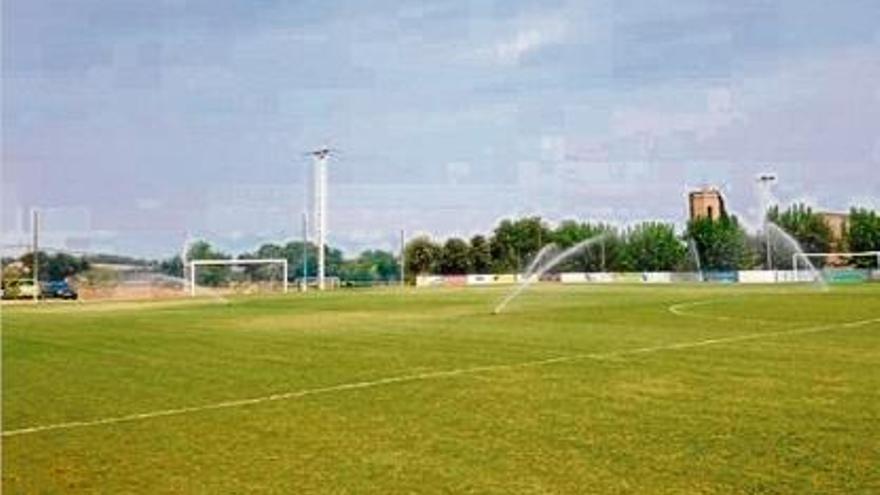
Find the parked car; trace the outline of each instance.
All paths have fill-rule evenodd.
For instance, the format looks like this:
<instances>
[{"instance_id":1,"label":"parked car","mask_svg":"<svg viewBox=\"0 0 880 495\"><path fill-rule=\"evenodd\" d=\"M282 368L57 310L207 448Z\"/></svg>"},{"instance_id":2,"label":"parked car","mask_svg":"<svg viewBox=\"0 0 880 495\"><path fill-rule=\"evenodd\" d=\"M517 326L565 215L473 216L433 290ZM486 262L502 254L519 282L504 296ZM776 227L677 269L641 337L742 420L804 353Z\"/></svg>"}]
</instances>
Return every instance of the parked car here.
<instances>
[{"instance_id":1,"label":"parked car","mask_svg":"<svg viewBox=\"0 0 880 495\"><path fill-rule=\"evenodd\" d=\"M52 298L69 299L74 300L78 298L78 294L65 280L53 281L45 282L41 284L41 297L46 298Z\"/></svg>"},{"instance_id":2,"label":"parked car","mask_svg":"<svg viewBox=\"0 0 880 495\"><path fill-rule=\"evenodd\" d=\"M20 279L18 280L4 281L3 284L2 299L33 299L36 292L36 288L32 279Z\"/></svg>"}]
</instances>

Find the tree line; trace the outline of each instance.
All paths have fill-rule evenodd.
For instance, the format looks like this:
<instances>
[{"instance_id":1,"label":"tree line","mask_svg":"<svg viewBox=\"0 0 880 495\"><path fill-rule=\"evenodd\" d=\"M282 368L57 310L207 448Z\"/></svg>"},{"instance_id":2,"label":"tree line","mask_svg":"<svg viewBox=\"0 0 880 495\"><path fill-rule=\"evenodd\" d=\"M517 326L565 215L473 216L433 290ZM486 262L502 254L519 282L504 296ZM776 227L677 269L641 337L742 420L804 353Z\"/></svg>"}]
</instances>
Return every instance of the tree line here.
<instances>
[{"instance_id":1,"label":"tree line","mask_svg":"<svg viewBox=\"0 0 880 495\"><path fill-rule=\"evenodd\" d=\"M599 236L598 240L555 268L555 272L693 271L699 269L710 271L727 271L760 268L764 266L767 252L767 238L762 234L747 232L735 215L723 215L716 219L702 218L689 221L683 233L677 233L674 224L652 221L644 222L628 227L617 227L607 224L566 220L553 227L539 216L502 220L489 235L475 235L468 240L452 236L441 243L423 235L409 241L405 247L406 272L412 276L423 274L457 275L475 273L507 273L522 272L543 246L552 243L562 250L587 239ZM803 204L795 204L784 210L774 207L767 212L767 219L792 236L806 252L829 252L832 248L843 251L880 251L880 218L875 211L854 207L850 212L847 230L836 246L833 233L820 214ZM778 236L771 236L771 256L774 268L789 269L792 264L792 248L780 244ZM862 267L876 267L876 260L872 258L852 259L852 264Z\"/></svg>"},{"instance_id":2,"label":"tree line","mask_svg":"<svg viewBox=\"0 0 880 495\"><path fill-rule=\"evenodd\" d=\"M694 271L698 257L704 271L728 271L763 267L767 256L767 238L761 234L747 232L735 215L724 215L717 219L704 218L690 221L683 232L677 233L674 224L650 221L627 227L617 227L609 224L566 220L553 227L539 216L501 220L489 235L477 234L468 239L452 237L440 243L424 235L411 239L405 246L406 273L410 277L420 274L514 273L522 271L544 245L553 243L561 250L598 235L602 238L554 268L558 272ZM774 207L767 212L767 219L789 234L808 252L849 251L855 252L880 251L880 214L867 208L851 208L843 237L835 242L834 234L820 215L805 204L795 204L784 210ZM352 258L345 258L340 249L325 245L326 274L352 285L398 282L400 274L399 259L392 252L375 249L367 250ZM181 256L175 256L158 262L113 255L74 256L66 253L49 254L41 251L38 255L41 280L56 280L77 275L100 263L137 265L181 278L184 273ZM204 240L190 245L187 259L234 259L282 258L288 261L290 281L302 277L303 242L291 242L284 244L266 243L251 252L234 255L221 251ZM34 254L28 253L16 258L3 258L3 278L7 281L31 276ZM228 281L234 274L228 266L205 266L198 271L198 284L219 285ZM769 244L774 268L791 269L792 251L775 240ZM243 268L243 273L252 279L278 278L275 267L251 264ZM313 278L317 273L317 245L306 243L306 277ZM842 261L856 267L878 268L875 256Z\"/></svg>"},{"instance_id":3,"label":"tree line","mask_svg":"<svg viewBox=\"0 0 880 495\"><path fill-rule=\"evenodd\" d=\"M43 281L52 280L61 280L89 269L92 261L86 257L72 255L60 252L50 254L44 251L37 252L38 278ZM4 282L33 278L34 254L30 252L15 258L2 258Z\"/></svg>"},{"instance_id":4,"label":"tree line","mask_svg":"<svg viewBox=\"0 0 880 495\"><path fill-rule=\"evenodd\" d=\"M286 259L288 264L288 280L300 279L305 271L306 277L313 278L317 276L317 261L318 247L312 243L305 244L305 249L302 242L289 242L285 244L265 243L252 252L247 252L234 256L219 250L206 241L201 240L195 242L190 246L186 255L187 260L236 259L242 260L253 259ZM340 249L325 245L325 274L329 277L337 277L346 284L353 285L383 283L391 283L399 280L399 265L394 253L376 249L364 251L354 258L346 259ZM211 286L221 285L233 277L232 270L229 266L206 266L198 268L197 284ZM278 267L269 265L244 265L242 271L245 277L254 280L279 279ZM164 260L159 263L159 270L168 275L179 277L184 275L182 257L176 256Z\"/></svg>"}]
</instances>

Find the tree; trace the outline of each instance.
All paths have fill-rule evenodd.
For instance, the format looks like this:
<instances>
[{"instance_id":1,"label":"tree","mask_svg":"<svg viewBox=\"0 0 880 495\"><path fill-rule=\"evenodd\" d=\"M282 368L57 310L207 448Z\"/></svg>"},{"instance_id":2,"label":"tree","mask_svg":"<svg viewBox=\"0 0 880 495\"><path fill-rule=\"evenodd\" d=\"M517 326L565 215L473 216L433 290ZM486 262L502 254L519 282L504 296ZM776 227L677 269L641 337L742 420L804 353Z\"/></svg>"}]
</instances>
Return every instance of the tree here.
<instances>
[{"instance_id":1,"label":"tree","mask_svg":"<svg viewBox=\"0 0 880 495\"><path fill-rule=\"evenodd\" d=\"M445 275L450 274L467 274L470 268L469 247L467 243L461 239L453 237L447 240L443 246L440 258L439 267L440 273Z\"/></svg>"},{"instance_id":2,"label":"tree","mask_svg":"<svg viewBox=\"0 0 880 495\"><path fill-rule=\"evenodd\" d=\"M857 208L853 207L850 211L848 222L848 229L845 237L848 249L853 252L880 251L880 217L875 211L862 208ZM861 257L853 259L854 265L865 268L872 267L880 268L877 264L877 258L866 258Z\"/></svg>"},{"instance_id":3,"label":"tree","mask_svg":"<svg viewBox=\"0 0 880 495\"><path fill-rule=\"evenodd\" d=\"M621 266L627 270L642 271L673 271L683 264L686 254L686 248L676 235L672 225L656 222L645 222L626 231L625 242L622 248L621 259Z\"/></svg>"},{"instance_id":4,"label":"tree","mask_svg":"<svg viewBox=\"0 0 880 495\"><path fill-rule=\"evenodd\" d=\"M337 277L341 275L341 268L344 262L344 257L342 252L340 249L325 245L325 272L326 276Z\"/></svg>"},{"instance_id":5,"label":"tree","mask_svg":"<svg viewBox=\"0 0 880 495\"><path fill-rule=\"evenodd\" d=\"M360 280L364 278L364 271L359 268L370 271L372 265L379 262L374 257L382 255L383 260L377 272L370 274L369 279L387 279L390 274L396 273L397 265L392 254L381 251L366 251L353 260L345 260L341 250L328 245L325 248L325 274L329 277L338 277L342 279L356 277ZM241 254L238 259L286 259L288 263L288 280L295 280L303 277L303 243L299 241L291 241L283 246L272 243L263 244L254 252ZM254 278L268 279L277 277L278 267L273 265L248 265L243 269ZM317 246L310 242L305 245L306 265L306 277L313 278L317 276ZM355 265L362 262L364 256L371 259L366 261L367 266L358 268L357 275L353 275ZM388 256L391 260L389 266Z\"/></svg>"},{"instance_id":6,"label":"tree","mask_svg":"<svg viewBox=\"0 0 880 495\"><path fill-rule=\"evenodd\" d=\"M341 266L339 276L343 283L349 285L371 284L378 278L375 266L358 256L358 258L351 260L345 260Z\"/></svg>"},{"instance_id":7,"label":"tree","mask_svg":"<svg viewBox=\"0 0 880 495\"><path fill-rule=\"evenodd\" d=\"M603 223L602 228L604 229L605 235L596 247L599 251L599 267L601 271L610 272L619 271L623 271L623 258L625 241L621 232L617 228Z\"/></svg>"},{"instance_id":8,"label":"tree","mask_svg":"<svg viewBox=\"0 0 880 495\"><path fill-rule=\"evenodd\" d=\"M4 292L4 297L13 298L17 298L20 293L20 288L18 284L19 280L26 278L30 278L30 271L22 261L3 258L2 281L2 288Z\"/></svg>"},{"instance_id":9,"label":"tree","mask_svg":"<svg viewBox=\"0 0 880 495\"><path fill-rule=\"evenodd\" d=\"M587 223L583 223L572 220L564 220L551 232L551 238L554 243L561 248L567 248L593 235L593 230Z\"/></svg>"},{"instance_id":10,"label":"tree","mask_svg":"<svg viewBox=\"0 0 880 495\"><path fill-rule=\"evenodd\" d=\"M180 256L174 256L161 261L158 268L161 273L174 277L182 278L184 276L183 263Z\"/></svg>"},{"instance_id":11,"label":"tree","mask_svg":"<svg viewBox=\"0 0 880 495\"><path fill-rule=\"evenodd\" d=\"M703 270L731 271L748 267L752 258L747 236L735 216L724 215L716 220L708 217L694 219L689 222L687 227L686 238L693 239Z\"/></svg>"},{"instance_id":12,"label":"tree","mask_svg":"<svg viewBox=\"0 0 880 495\"><path fill-rule=\"evenodd\" d=\"M368 250L361 253L357 259L358 263L369 268L369 270L373 275L373 280L390 281L399 279L399 264L393 253L381 250Z\"/></svg>"},{"instance_id":13,"label":"tree","mask_svg":"<svg viewBox=\"0 0 880 495\"><path fill-rule=\"evenodd\" d=\"M490 249L492 254L494 271L501 272L520 271L538 252L544 245L552 242L552 236L550 230L543 222L540 217L534 216L520 219L513 221L505 219L496 227L490 242Z\"/></svg>"},{"instance_id":14,"label":"tree","mask_svg":"<svg viewBox=\"0 0 880 495\"><path fill-rule=\"evenodd\" d=\"M197 284L207 286L218 286L229 280L230 270L228 266L203 266L198 269L197 274ZM229 259L230 256L214 249L207 241L200 240L193 243L190 247L187 256L187 260L212 260Z\"/></svg>"},{"instance_id":15,"label":"tree","mask_svg":"<svg viewBox=\"0 0 880 495\"><path fill-rule=\"evenodd\" d=\"M378 281L387 282L399 279L399 264L392 253L380 250L368 250L362 252L357 258L344 260L340 266L338 275L345 285L370 285Z\"/></svg>"},{"instance_id":16,"label":"tree","mask_svg":"<svg viewBox=\"0 0 880 495\"><path fill-rule=\"evenodd\" d=\"M804 252L828 252L832 243L832 232L821 216L813 212L812 208L802 203L791 205L785 212L780 212L777 206L772 207L768 212L767 219L794 238ZM776 262L774 257L774 266L790 266L793 247L789 248L781 254L788 258L784 261ZM821 260L813 261L822 264Z\"/></svg>"},{"instance_id":17,"label":"tree","mask_svg":"<svg viewBox=\"0 0 880 495\"><path fill-rule=\"evenodd\" d=\"M52 280L60 280L78 274L88 269L90 265L88 261L81 257L75 257L65 253L57 253L51 256L45 252L41 251L38 253L39 271L39 279L43 281ZM27 253L20 257L21 262L31 271L33 267L33 253Z\"/></svg>"},{"instance_id":18,"label":"tree","mask_svg":"<svg viewBox=\"0 0 880 495\"><path fill-rule=\"evenodd\" d=\"M471 268L474 273L483 274L490 272L492 265L492 255L489 243L483 235L474 235L470 241L469 252L470 264Z\"/></svg>"},{"instance_id":19,"label":"tree","mask_svg":"<svg viewBox=\"0 0 880 495\"><path fill-rule=\"evenodd\" d=\"M272 243L267 243L260 246L255 253L244 253L238 256L239 260L256 259L286 259L288 263L288 280L292 276L296 266L285 255L285 251L283 247ZM280 267L276 264L266 265L261 264L257 265L243 265L243 272L252 280L278 280Z\"/></svg>"},{"instance_id":20,"label":"tree","mask_svg":"<svg viewBox=\"0 0 880 495\"><path fill-rule=\"evenodd\" d=\"M291 241L284 245L282 252L285 259L287 259L289 267L289 276L293 279L298 279L303 277L303 243L299 241ZM317 246L310 242L305 245L306 267L306 276L311 278L317 276Z\"/></svg>"},{"instance_id":21,"label":"tree","mask_svg":"<svg viewBox=\"0 0 880 495\"><path fill-rule=\"evenodd\" d=\"M88 269L90 265L87 261L80 257L76 257L63 253L57 253L49 258L45 270L45 275L48 280L60 280L80 273Z\"/></svg>"},{"instance_id":22,"label":"tree","mask_svg":"<svg viewBox=\"0 0 880 495\"><path fill-rule=\"evenodd\" d=\"M406 245L405 250L406 274L411 278L417 275L429 274L437 270L440 258L441 248L429 238L426 236L421 236L410 240Z\"/></svg>"},{"instance_id":23,"label":"tree","mask_svg":"<svg viewBox=\"0 0 880 495\"><path fill-rule=\"evenodd\" d=\"M612 244L607 240L614 234L614 229L610 225L582 223L572 220L567 220L560 223L552 233L553 242L561 249L566 249L586 240L602 235L604 236L592 244L587 246L567 260L562 262L554 269L558 271L602 271L608 268L608 246Z\"/></svg>"}]
</instances>

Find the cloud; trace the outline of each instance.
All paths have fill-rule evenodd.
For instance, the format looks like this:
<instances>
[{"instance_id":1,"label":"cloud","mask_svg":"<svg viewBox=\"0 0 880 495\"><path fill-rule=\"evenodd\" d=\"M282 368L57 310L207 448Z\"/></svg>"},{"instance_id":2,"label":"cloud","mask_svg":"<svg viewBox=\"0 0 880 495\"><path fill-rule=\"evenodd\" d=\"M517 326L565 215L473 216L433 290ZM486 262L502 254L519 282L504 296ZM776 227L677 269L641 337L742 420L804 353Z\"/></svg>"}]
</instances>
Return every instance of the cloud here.
<instances>
[{"instance_id":1,"label":"cloud","mask_svg":"<svg viewBox=\"0 0 880 495\"><path fill-rule=\"evenodd\" d=\"M493 63L503 65L519 65L526 57L552 45L559 44L565 40L569 30L568 23L564 17L547 17L516 22L512 32L501 36L488 46L479 49L476 54L476 58L480 60L487 60Z\"/></svg>"},{"instance_id":2,"label":"cloud","mask_svg":"<svg viewBox=\"0 0 880 495\"><path fill-rule=\"evenodd\" d=\"M880 145L875 124L880 107L875 96L880 67L873 55L864 47L833 51L778 63L774 70L707 84L692 80L684 84L669 83L627 93L627 102L613 106L609 115L607 136L598 140L600 146L628 150L630 155L639 151L633 146L646 141L663 156L699 160L712 159L744 161L859 162L866 163L880 159Z\"/></svg>"},{"instance_id":3,"label":"cloud","mask_svg":"<svg viewBox=\"0 0 880 495\"><path fill-rule=\"evenodd\" d=\"M561 21L548 24L519 31L512 39L498 43L495 47L495 53L498 60L504 63L518 63L525 55L538 50L547 45L558 43L564 38L565 30L565 26Z\"/></svg>"},{"instance_id":4,"label":"cloud","mask_svg":"<svg viewBox=\"0 0 880 495\"><path fill-rule=\"evenodd\" d=\"M661 138L680 133L692 134L700 141L715 135L718 131L735 123L746 121L746 115L732 108L730 91L726 89L711 89L706 92L706 110L686 112L669 109L637 107L631 107L618 110L612 114L611 126L612 132L616 137L626 137L636 135L645 135L655 138Z\"/></svg>"}]
</instances>

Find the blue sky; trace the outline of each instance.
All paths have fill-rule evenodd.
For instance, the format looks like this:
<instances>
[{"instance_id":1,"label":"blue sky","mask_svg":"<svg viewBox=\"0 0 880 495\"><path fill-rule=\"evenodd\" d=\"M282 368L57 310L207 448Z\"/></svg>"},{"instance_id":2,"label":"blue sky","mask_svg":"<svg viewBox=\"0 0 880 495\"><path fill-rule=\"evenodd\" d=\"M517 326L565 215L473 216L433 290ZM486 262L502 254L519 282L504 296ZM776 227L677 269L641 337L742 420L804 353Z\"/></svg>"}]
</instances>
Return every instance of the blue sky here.
<instances>
[{"instance_id":1,"label":"blue sky","mask_svg":"<svg viewBox=\"0 0 880 495\"><path fill-rule=\"evenodd\" d=\"M723 187L732 208L746 217L755 216L754 174L771 168L780 174L777 196L784 201L807 200L823 208L843 209L854 203L880 208L880 3L873 1L577 1L365 2L6 0L3 4L3 238L8 246L26 238L26 212L34 206L44 210L46 243L59 247L164 256L176 251L188 233L237 251L261 242L299 237L299 220L310 179L305 151L326 143L342 151L330 165L329 240L352 254L365 247L393 248L399 230L463 236L489 231L500 217L536 213L553 221L574 218L626 223L650 218L682 223L686 187L713 184Z\"/></svg>"}]
</instances>

